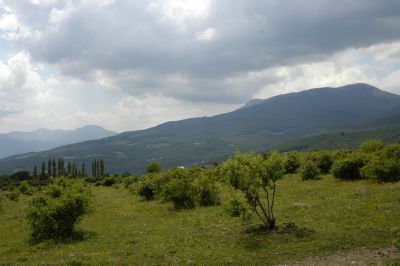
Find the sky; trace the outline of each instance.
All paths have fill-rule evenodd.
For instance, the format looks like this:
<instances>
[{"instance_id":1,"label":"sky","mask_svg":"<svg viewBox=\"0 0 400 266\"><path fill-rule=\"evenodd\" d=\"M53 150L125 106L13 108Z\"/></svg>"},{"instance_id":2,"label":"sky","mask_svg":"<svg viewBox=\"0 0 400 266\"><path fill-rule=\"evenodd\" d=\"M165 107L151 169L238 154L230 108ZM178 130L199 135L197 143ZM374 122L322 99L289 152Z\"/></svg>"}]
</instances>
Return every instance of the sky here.
<instances>
[{"instance_id":1,"label":"sky","mask_svg":"<svg viewBox=\"0 0 400 266\"><path fill-rule=\"evenodd\" d=\"M39 128L72 129L93 123L118 132L147 128L168 121L200 116L209 116L233 110L253 98L267 98L275 95L318 87L330 86L334 87L361 82L368 83L386 91L400 94L400 1L396 0L306 0L84 0L0 0L0 133L15 130L29 131Z\"/></svg>"}]
</instances>

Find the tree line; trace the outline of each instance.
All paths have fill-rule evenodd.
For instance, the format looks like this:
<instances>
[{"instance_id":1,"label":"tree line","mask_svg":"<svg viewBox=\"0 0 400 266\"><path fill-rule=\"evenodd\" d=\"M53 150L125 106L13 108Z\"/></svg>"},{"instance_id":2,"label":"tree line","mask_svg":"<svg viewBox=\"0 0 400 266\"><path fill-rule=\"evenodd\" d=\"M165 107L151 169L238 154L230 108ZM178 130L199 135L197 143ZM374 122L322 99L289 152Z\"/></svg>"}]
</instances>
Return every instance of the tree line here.
<instances>
[{"instance_id":1,"label":"tree line","mask_svg":"<svg viewBox=\"0 0 400 266\"><path fill-rule=\"evenodd\" d=\"M79 176L84 177L88 175L86 166L84 161L80 166L75 164L74 162L67 162L63 159L53 159L49 158L47 162L43 161L41 164L40 174L37 166L35 163L33 173L33 177L50 177L71 176ZM93 177L105 177L105 164L103 159L102 159L92 161L91 173Z\"/></svg>"}]
</instances>

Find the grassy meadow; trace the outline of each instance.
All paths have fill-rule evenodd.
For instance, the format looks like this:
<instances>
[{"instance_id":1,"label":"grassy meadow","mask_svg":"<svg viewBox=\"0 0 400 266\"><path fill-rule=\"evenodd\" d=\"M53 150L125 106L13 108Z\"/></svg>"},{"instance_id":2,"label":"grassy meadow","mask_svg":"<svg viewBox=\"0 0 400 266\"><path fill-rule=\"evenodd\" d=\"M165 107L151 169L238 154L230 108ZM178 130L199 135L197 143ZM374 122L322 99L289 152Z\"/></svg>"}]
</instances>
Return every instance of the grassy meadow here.
<instances>
[{"instance_id":1,"label":"grassy meadow","mask_svg":"<svg viewBox=\"0 0 400 266\"><path fill-rule=\"evenodd\" d=\"M400 225L400 182L380 184L369 180L347 181L338 181L330 175L325 175L319 180L302 181L298 175L287 175L278 182L275 212L278 226L290 221L297 225L297 229L286 231L258 231L256 225L260 222L255 217L246 223L239 218L233 218L225 213L228 202L234 192L232 188L219 183L221 201L221 205L177 211L171 209L171 204L158 201L144 201L120 184L112 187L92 186L95 210L91 215L85 217L77 227L82 236L60 243L50 241L34 244L29 244L29 228L26 218L28 196L21 195L18 201L3 200L0 218L0 265L248 265L289 264L309 257L322 256L355 250L364 247L373 249L390 248L393 237L392 230Z\"/></svg>"}]
</instances>

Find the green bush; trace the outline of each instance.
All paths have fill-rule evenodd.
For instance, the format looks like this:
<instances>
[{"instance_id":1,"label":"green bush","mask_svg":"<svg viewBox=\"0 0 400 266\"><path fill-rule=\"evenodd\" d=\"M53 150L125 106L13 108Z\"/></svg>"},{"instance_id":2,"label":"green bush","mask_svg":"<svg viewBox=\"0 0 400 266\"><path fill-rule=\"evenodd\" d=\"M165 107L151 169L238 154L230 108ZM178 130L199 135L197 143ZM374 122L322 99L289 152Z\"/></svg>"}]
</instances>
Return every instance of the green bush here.
<instances>
[{"instance_id":1,"label":"green bush","mask_svg":"<svg viewBox=\"0 0 400 266\"><path fill-rule=\"evenodd\" d=\"M194 190L196 201L197 204L201 206L208 206L217 205L220 203L218 193L218 189L214 181L209 178L206 177L208 176L203 175L193 181Z\"/></svg>"},{"instance_id":2,"label":"green bush","mask_svg":"<svg viewBox=\"0 0 400 266\"><path fill-rule=\"evenodd\" d=\"M111 177L107 177L103 182L103 186L104 186L108 187L113 185L117 183L116 182L115 178Z\"/></svg>"},{"instance_id":3,"label":"green bush","mask_svg":"<svg viewBox=\"0 0 400 266\"><path fill-rule=\"evenodd\" d=\"M155 192L153 184L151 180L152 179L146 178L137 184L137 188L136 189L138 194L142 199L147 200L153 200L155 196Z\"/></svg>"},{"instance_id":4,"label":"green bush","mask_svg":"<svg viewBox=\"0 0 400 266\"><path fill-rule=\"evenodd\" d=\"M165 186L169 181L170 179L174 177L174 173L175 169L162 173L151 173L144 176L142 176L141 180L136 184L135 189L138 195L142 197L143 199L147 200L151 200L157 197L160 197L162 191Z\"/></svg>"},{"instance_id":5,"label":"green bush","mask_svg":"<svg viewBox=\"0 0 400 266\"><path fill-rule=\"evenodd\" d=\"M190 179L183 177L178 177L173 179L172 179L167 183L162 192L163 199L166 201L172 202L174 209L189 209L195 207L195 189Z\"/></svg>"},{"instance_id":6,"label":"green bush","mask_svg":"<svg viewBox=\"0 0 400 266\"><path fill-rule=\"evenodd\" d=\"M132 188L135 184L139 182L139 180L137 176L128 176L130 177L125 177L123 181L124 187L127 188Z\"/></svg>"},{"instance_id":7,"label":"green bush","mask_svg":"<svg viewBox=\"0 0 400 266\"><path fill-rule=\"evenodd\" d=\"M319 177L319 169L314 162L310 160L307 160L303 162L299 169L299 173L302 179L303 180L307 180L318 179Z\"/></svg>"},{"instance_id":8,"label":"green bush","mask_svg":"<svg viewBox=\"0 0 400 266\"><path fill-rule=\"evenodd\" d=\"M381 150L379 151L379 155L380 155L388 159L392 159L395 160L400 161L400 144L391 144L389 145L388 145Z\"/></svg>"},{"instance_id":9,"label":"green bush","mask_svg":"<svg viewBox=\"0 0 400 266\"><path fill-rule=\"evenodd\" d=\"M285 165L286 173L292 174L296 172L300 166L300 160L298 155L296 154L298 153L290 153L286 156Z\"/></svg>"},{"instance_id":10,"label":"green bush","mask_svg":"<svg viewBox=\"0 0 400 266\"><path fill-rule=\"evenodd\" d=\"M335 178L343 180L354 180L359 179L361 178L360 169L365 165L364 160L360 157L356 155L352 155L354 156L349 156L348 158L340 159L334 162L332 166L332 173Z\"/></svg>"},{"instance_id":11,"label":"green bush","mask_svg":"<svg viewBox=\"0 0 400 266\"><path fill-rule=\"evenodd\" d=\"M398 251L400 251L400 227L395 227L394 229L393 227L391 231L394 237L393 241L392 242L395 248L397 248Z\"/></svg>"},{"instance_id":12,"label":"green bush","mask_svg":"<svg viewBox=\"0 0 400 266\"><path fill-rule=\"evenodd\" d=\"M160 172L161 169L160 164L156 163L157 162L153 162L149 164L148 164L146 168L146 172L149 173L156 173Z\"/></svg>"},{"instance_id":13,"label":"green bush","mask_svg":"<svg viewBox=\"0 0 400 266\"><path fill-rule=\"evenodd\" d=\"M19 192L22 194L27 195L31 195L32 193L32 188L27 181L22 181L19 185Z\"/></svg>"},{"instance_id":14,"label":"green bush","mask_svg":"<svg viewBox=\"0 0 400 266\"><path fill-rule=\"evenodd\" d=\"M384 145L382 141L377 139L371 139L364 142L360 145L360 150L364 152L369 153L375 152L383 148Z\"/></svg>"},{"instance_id":15,"label":"green bush","mask_svg":"<svg viewBox=\"0 0 400 266\"><path fill-rule=\"evenodd\" d=\"M363 178L376 180L380 182L391 182L400 181L400 165L399 161L392 159L387 159L379 157L375 157L369 161L366 165L361 168L360 173Z\"/></svg>"},{"instance_id":16,"label":"green bush","mask_svg":"<svg viewBox=\"0 0 400 266\"><path fill-rule=\"evenodd\" d=\"M31 228L31 237L32 241L36 242L47 239L51 239L58 240L72 236L74 231L74 226L79 222L82 217L90 212L91 208L91 198L89 189L83 184L75 181L63 178L53 180L53 182L34 195L30 200L28 209L27 218Z\"/></svg>"},{"instance_id":17,"label":"green bush","mask_svg":"<svg viewBox=\"0 0 400 266\"><path fill-rule=\"evenodd\" d=\"M315 161L316 165L319 169L322 174L326 174L329 173L333 163L333 159L332 158L328 153L324 152L319 152L316 157Z\"/></svg>"},{"instance_id":18,"label":"green bush","mask_svg":"<svg viewBox=\"0 0 400 266\"><path fill-rule=\"evenodd\" d=\"M19 191L15 190L12 190L5 193L6 198L12 201L16 201L16 203L19 199L20 194Z\"/></svg>"}]
</instances>

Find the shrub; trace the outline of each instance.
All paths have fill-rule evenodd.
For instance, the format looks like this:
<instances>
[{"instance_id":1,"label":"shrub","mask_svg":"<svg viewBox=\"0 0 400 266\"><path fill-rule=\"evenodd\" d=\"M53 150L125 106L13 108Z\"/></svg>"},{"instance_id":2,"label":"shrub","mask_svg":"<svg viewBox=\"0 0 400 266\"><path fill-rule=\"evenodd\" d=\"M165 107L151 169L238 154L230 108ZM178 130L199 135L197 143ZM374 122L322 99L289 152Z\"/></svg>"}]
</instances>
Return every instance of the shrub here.
<instances>
[{"instance_id":1,"label":"shrub","mask_svg":"<svg viewBox=\"0 0 400 266\"><path fill-rule=\"evenodd\" d=\"M5 197L6 195L6 198L12 201L16 201L16 203L19 199L20 194L19 191L15 190L10 191L6 192Z\"/></svg>"},{"instance_id":2,"label":"shrub","mask_svg":"<svg viewBox=\"0 0 400 266\"><path fill-rule=\"evenodd\" d=\"M163 173L151 173L142 177L140 181L136 184L136 192L137 192L139 196L146 200L151 200L161 195L161 193L166 184L168 183L170 179L174 177L174 173L172 172L176 171L174 169Z\"/></svg>"},{"instance_id":3,"label":"shrub","mask_svg":"<svg viewBox=\"0 0 400 266\"><path fill-rule=\"evenodd\" d=\"M103 186L109 187L110 186L114 185L116 182L115 178L111 177L107 177L103 182Z\"/></svg>"},{"instance_id":4,"label":"shrub","mask_svg":"<svg viewBox=\"0 0 400 266\"><path fill-rule=\"evenodd\" d=\"M289 174L295 173L300 166L300 159L299 159L297 154L295 153L290 153L286 156L285 165L286 173L291 173Z\"/></svg>"},{"instance_id":5,"label":"shrub","mask_svg":"<svg viewBox=\"0 0 400 266\"><path fill-rule=\"evenodd\" d=\"M137 188L137 192L140 197L145 200L150 200L154 199L155 195L154 187L150 179L147 178L138 183L136 190Z\"/></svg>"},{"instance_id":6,"label":"shrub","mask_svg":"<svg viewBox=\"0 0 400 266\"><path fill-rule=\"evenodd\" d=\"M335 178L343 180L353 180L360 179L361 177L360 170L364 165L364 161L361 157L353 155L353 156L335 161L333 165L332 166L332 173Z\"/></svg>"},{"instance_id":7,"label":"shrub","mask_svg":"<svg viewBox=\"0 0 400 266\"><path fill-rule=\"evenodd\" d=\"M398 251L400 251L400 227L395 227L394 229L393 227L391 231L394 237L393 241L392 242L395 248L397 248Z\"/></svg>"},{"instance_id":8,"label":"shrub","mask_svg":"<svg viewBox=\"0 0 400 266\"><path fill-rule=\"evenodd\" d=\"M195 207L195 190L193 185L189 178L182 177L178 177L170 180L163 189L162 194L164 201L168 201L173 203L174 209L189 209Z\"/></svg>"},{"instance_id":9,"label":"shrub","mask_svg":"<svg viewBox=\"0 0 400 266\"><path fill-rule=\"evenodd\" d=\"M299 169L299 173L302 178L302 180L307 180L318 179L319 177L319 169L313 161L309 160L305 160Z\"/></svg>"},{"instance_id":10,"label":"shrub","mask_svg":"<svg viewBox=\"0 0 400 266\"><path fill-rule=\"evenodd\" d=\"M400 161L400 144L392 144L388 145L381 150L379 152L380 155L388 159L392 159L395 160Z\"/></svg>"},{"instance_id":11,"label":"shrub","mask_svg":"<svg viewBox=\"0 0 400 266\"><path fill-rule=\"evenodd\" d=\"M362 177L364 178L376 180L380 182L391 182L400 181L400 165L399 161L391 159L387 159L378 157L375 157L369 161L366 165L361 168L360 172Z\"/></svg>"},{"instance_id":12,"label":"shrub","mask_svg":"<svg viewBox=\"0 0 400 266\"><path fill-rule=\"evenodd\" d=\"M200 176L200 177L193 181L194 191L197 205L204 206L218 205L219 203L218 189L214 181L206 176Z\"/></svg>"},{"instance_id":13,"label":"shrub","mask_svg":"<svg viewBox=\"0 0 400 266\"><path fill-rule=\"evenodd\" d=\"M10 179L11 179L15 181L21 181L26 180L30 178L30 175L28 171L22 170L17 172L16 172L11 175L10 174Z\"/></svg>"},{"instance_id":14,"label":"shrub","mask_svg":"<svg viewBox=\"0 0 400 266\"><path fill-rule=\"evenodd\" d=\"M284 165L285 161L284 157L279 152L272 152L265 160L262 155L251 154L243 155L237 154L236 157L225 162L222 167L221 172L226 178L232 187L241 191L243 194L252 211L256 214L263 223L264 228L273 229L276 227L273 209L275 201L276 183L284 174L286 170Z\"/></svg>"},{"instance_id":15,"label":"shrub","mask_svg":"<svg viewBox=\"0 0 400 266\"><path fill-rule=\"evenodd\" d=\"M369 153L375 152L383 148L384 145L382 141L377 139L371 139L364 142L360 145L360 150L364 152Z\"/></svg>"},{"instance_id":16,"label":"shrub","mask_svg":"<svg viewBox=\"0 0 400 266\"><path fill-rule=\"evenodd\" d=\"M90 212L90 192L84 184L74 181L62 178L60 179L53 180L53 183L44 188L33 196L30 201L27 216L27 218L31 228L31 237L32 241L36 242L47 239L59 240L73 235L74 227L82 217Z\"/></svg>"},{"instance_id":17,"label":"shrub","mask_svg":"<svg viewBox=\"0 0 400 266\"><path fill-rule=\"evenodd\" d=\"M328 153L324 152L318 152L315 159L316 166L317 166L322 174L326 174L329 173L333 163L333 159L332 158Z\"/></svg>"},{"instance_id":18,"label":"shrub","mask_svg":"<svg viewBox=\"0 0 400 266\"><path fill-rule=\"evenodd\" d=\"M160 164L156 163L157 162L153 162L149 164L148 164L146 168L146 172L149 173L156 173L160 172L161 169Z\"/></svg>"},{"instance_id":19,"label":"shrub","mask_svg":"<svg viewBox=\"0 0 400 266\"><path fill-rule=\"evenodd\" d=\"M97 181L96 177L90 176L89 176L85 178L84 181L90 183L96 183Z\"/></svg>"},{"instance_id":20,"label":"shrub","mask_svg":"<svg viewBox=\"0 0 400 266\"><path fill-rule=\"evenodd\" d=\"M128 176L130 177L125 177L125 180L124 178L123 183L125 188L130 188L134 186L135 184L139 182L139 180L137 176Z\"/></svg>"},{"instance_id":21,"label":"shrub","mask_svg":"<svg viewBox=\"0 0 400 266\"><path fill-rule=\"evenodd\" d=\"M19 185L19 191L21 194L30 195L32 194L32 188L27 181L22 181Z\"/></svg>"}]
</instances>

